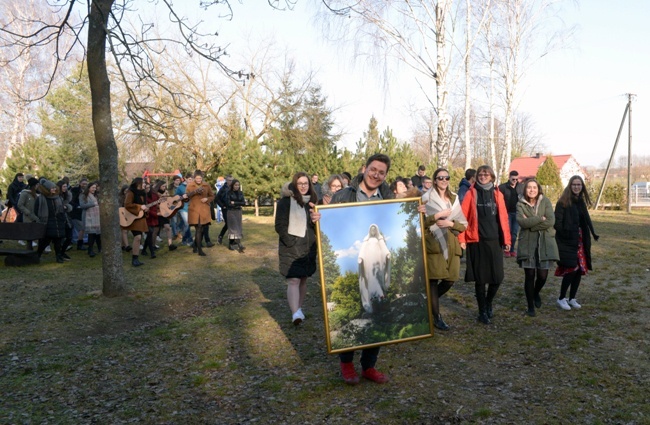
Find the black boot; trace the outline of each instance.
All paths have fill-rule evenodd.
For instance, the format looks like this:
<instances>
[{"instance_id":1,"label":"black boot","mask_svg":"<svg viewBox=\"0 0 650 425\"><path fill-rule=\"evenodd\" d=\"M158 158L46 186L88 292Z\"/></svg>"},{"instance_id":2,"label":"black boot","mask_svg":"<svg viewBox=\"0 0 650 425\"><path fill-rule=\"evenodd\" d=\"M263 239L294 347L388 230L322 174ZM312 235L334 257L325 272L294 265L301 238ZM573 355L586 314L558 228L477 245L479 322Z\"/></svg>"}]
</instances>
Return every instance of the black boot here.
<instances>
[{"instance_id":1,"label":"black boot","mask_svg":"<svg viewBox=\"0 0 650 425\"><path fill-rule=\"evenodd\" d=\"M203 243L203 225L199 224L196 228L195 241L196 251L194 252L198 252L199 257L200 256L206 256L202 248L203 246L202 241Z\"/></svg>"},{"instance_id":2,"label":"black boot","mask_svg":"<svg viewBox=\"0 0 650 425\"><path fill-rule=\"evenodd\" d=\"M477 319L480 322L487 325L491 323L486 310L486 299L484 285L476 283L475 286L475 295L477 299L478 308L479 312Z\"/></svg>"},{"instance_id":3,"label":"black boot","mask_svg":"<svg viewBox=\"0 0 650 425\"><path fill-rule=\"evenodd\" d=\"M140 262L138 258L138 255L132 255L132 264L134 267L138 267L144 264L145 263Z\"/></svg>"},{"instance_id":4,"label":"black boot","mask_svg":"<svg viewBox=\"0 0 650 425\"><path fill-rule=\"evenodd\" d=\"M500 285L498 284L489 284L488 287L486 299L486 312L487 316L491 319L494 315L492 306L494 297L498 291Z\"/></svg>"},{"instance_id":5,"label":"black boot","mask_svg":"<svg viewBox=\"0 0 650 425\"><path fill-rule=\"evenodd\" d=\"M441 315L439 313L434 319L434 326L438 329L444 331L445 331L449 330L449 326L445 323Z\"/></svg>"},{"instance_id":6,"label":"black boot","mask_svg":"<svg viewBox=\"0 0 650 425\"><path fill-rule=\"evenodd\" d=\"M89 257L93 258L94 256L95 258L96 254L93 250L93 247L96 239L95 234L89 234L88 237L88 250L87 250Z\"/></svg>"}]
</instances>

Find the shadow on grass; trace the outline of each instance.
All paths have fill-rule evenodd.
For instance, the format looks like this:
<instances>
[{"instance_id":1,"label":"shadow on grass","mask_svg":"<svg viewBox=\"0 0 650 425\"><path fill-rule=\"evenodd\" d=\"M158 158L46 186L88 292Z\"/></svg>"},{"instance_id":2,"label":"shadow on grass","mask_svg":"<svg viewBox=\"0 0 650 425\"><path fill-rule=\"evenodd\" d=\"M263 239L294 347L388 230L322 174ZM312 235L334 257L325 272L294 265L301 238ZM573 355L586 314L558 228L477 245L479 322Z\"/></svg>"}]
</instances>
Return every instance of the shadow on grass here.
<instances>
[{"instance_id":1,"label":"shadow on grass","mask_svg":"<svg viewBox=\"0 0 650 425\"><path fill-rule=\"evenodd\" d=\"M323 306L319 281L316 274L307 280L308 290L303 308L306 318L302 324L295 326L291 320L291 314L286 297L286 287L285 278L276 271L265 268L257 268L252 273L253 282L257 285L267 301L263 305L269 315L273 318L304 363L312 362L316 356L321 360L328 356L325 336Z\"/></svg>"}]
</instances>

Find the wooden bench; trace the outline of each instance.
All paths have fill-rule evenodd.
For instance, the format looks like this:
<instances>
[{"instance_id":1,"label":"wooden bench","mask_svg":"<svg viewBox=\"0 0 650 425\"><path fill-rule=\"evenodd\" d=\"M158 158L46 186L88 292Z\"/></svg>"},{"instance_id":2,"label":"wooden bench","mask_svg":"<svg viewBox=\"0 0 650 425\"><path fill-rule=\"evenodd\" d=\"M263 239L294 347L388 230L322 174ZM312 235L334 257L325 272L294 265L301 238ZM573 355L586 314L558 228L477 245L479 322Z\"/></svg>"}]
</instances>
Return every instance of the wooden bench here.
<instances>
[{"instance_id":1,"label":"wooden bench","mask_svg":"<svg viewBox=\"0 0 650 425\"><path fill-rule=\"evenodd\" d=\"M41 239L45 236L46 225L39 223L13 223L0 222L0 240L24 240L29 241ZM32 247L30 242L25 249L14 249L5 247L3 242L0 246L0 255L5 255L5 266L20 266L30 264L38 264L40 260L36 252Z\"/></svg>"}]
</instances>

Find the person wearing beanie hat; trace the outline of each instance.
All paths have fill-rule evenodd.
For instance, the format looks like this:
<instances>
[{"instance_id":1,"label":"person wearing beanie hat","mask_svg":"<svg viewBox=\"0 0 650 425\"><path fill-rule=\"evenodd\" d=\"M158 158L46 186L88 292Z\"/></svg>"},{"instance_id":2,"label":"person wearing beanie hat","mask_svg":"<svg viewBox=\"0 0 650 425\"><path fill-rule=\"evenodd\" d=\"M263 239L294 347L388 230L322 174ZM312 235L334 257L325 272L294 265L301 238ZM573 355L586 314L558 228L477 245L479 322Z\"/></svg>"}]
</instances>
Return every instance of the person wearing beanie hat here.
<instances>
[{"instance_id":1,"label":"person wearing beanie hat","mask_svg":"<svg viewBox=\"0 0 650 425\"><path fill-rule=\"evenodd\" d=\"M66 234L65 230L66 222L66 212L56 184L46 179L41 179L41 183L39 189L41 196L37 197L34 208L39 222L46 224L45 237L39 240L38 252L39 258L48 246L52 243L56 254L56 261L63 264L64 260L62 253L62 243Z\"/></svg>"}]
</instances>

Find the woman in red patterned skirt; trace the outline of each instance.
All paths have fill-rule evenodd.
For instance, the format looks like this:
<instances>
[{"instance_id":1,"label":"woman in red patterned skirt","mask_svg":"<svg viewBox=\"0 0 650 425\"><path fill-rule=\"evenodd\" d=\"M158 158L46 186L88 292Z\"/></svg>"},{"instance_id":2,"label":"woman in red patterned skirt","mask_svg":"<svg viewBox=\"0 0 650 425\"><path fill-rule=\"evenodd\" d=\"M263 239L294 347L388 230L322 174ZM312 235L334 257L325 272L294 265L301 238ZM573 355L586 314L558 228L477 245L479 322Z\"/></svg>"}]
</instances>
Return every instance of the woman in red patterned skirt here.
<instances>
[{"instance_id":1,"label":"woman in red patterned skirt","mask_svg":"<svg viewBox=\"0 0 650 425\"><path fill-rule=\"evenodd\" d=\"M576 175L571 177L568 183L556 205L555 212L555 221L556 239L559 255L558 267L555 272L555 276L562 277L562 281L560 293L557 303L559 307L564 310L578 309L582 307L575 299L582 275L586 275L588 270L592 270L591 251L591 234L596 241L600 238L595 232L588 210L591 202L582 177ZM570 287L569 300L566 299L566 292Z\"/></svg>"}]
</instances>

